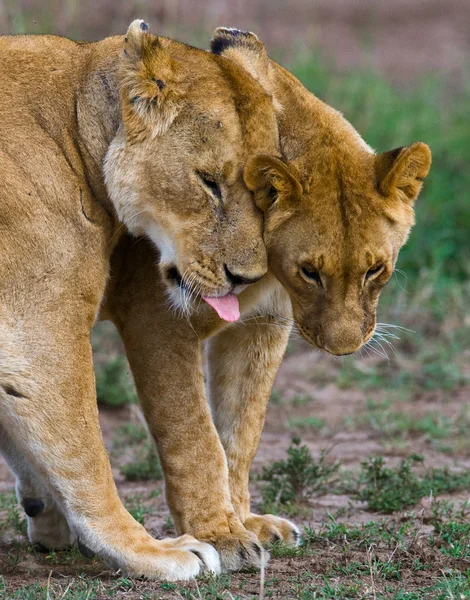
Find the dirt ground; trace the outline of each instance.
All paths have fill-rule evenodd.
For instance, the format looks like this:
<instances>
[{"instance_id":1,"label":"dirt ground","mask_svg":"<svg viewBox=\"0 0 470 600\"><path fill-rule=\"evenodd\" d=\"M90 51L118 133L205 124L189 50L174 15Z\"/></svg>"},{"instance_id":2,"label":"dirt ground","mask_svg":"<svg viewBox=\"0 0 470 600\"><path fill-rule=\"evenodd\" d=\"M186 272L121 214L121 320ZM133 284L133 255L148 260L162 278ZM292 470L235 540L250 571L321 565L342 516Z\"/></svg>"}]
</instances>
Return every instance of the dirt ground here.
<instances>
[{"instance_id":1,"label":"dirt ground","mask_svg":"<svg viewBox=\"0 0 470 600\"><path fill-rule=\"evenodd\" d=\"M300 348L288 354L278 376L259 450L253 465L253 472L258 474L262 466L284 458L294 431L298 432L316 457L322 449L328 450L328 461L340 460L346 470L358 470L361 462L373 455L385 455L393 465L411 452L421 454L428 466L470 467L470 446L465 443L443 451L428 436L406 432L400 440L387 437L371 423L360 420L371 404L380 405L389 394L389 390L369 389L344 381L345 361ZM90 598L107 598L111 592L116 598L170 598L193 597L228 598L232 596L216 595L198 596L198 587L205 583L193 584L183 588L186 592L157 583L131 582L109 572L98 559L88 560L76 555L71 558L39 554L28 549L25 538L11 529L0 539L0 566L9 594L23 585L39 582L43 586L60 585L62 591L79 574L84 574L88 581L95 579L103 587L102 596L98 588ZM328 571L333 564L347 564L366 558L367 548L344 555L344 548L332 543L317 543L311 555L271 559L264 575L266 597L295 598L306 581ZM101 409L101 421L104 437L112 459L114 473L121 496L127 504L140 497L146 505L145 527L156 537L171 537L174 533L162 494L156 495L155 490L162 490L162 482L128 482L119 471L123 457L113 451L117 428L125 422L136 422L136 406L129 406L119 409ZM311 498L300 514L292 519L319 532L331 514L340 522L357 525L380 520L383 516L367 510L365 505L347 494L327 493ZM397 409L402 412L412 411L413 415L428 414L456 415L469 406L470 387L463 386L450 392L433 390L409 394L409 398L397 400ZM259 573L241 573L232 576L225 584L236 598L258 598L261 582ZM389 581L387 589L411 591L433 583L438 578L439 572L403 570L398 581ZM10 490L15 482L5 465L0 463L0 493ZM384 360L376 357L362 357L354 364L364 371L365 381L371 369ZM252 495L255 511L261 504L260 487L256 480L252 484ZM444 497L458 505L468 499L468 491ZM319 419L319 427L299 427L295 425L313 416ZM390 519L396 523L407 519L407 511L394 513ZM428 535L433 528L423 521L419 535ZM370 597L381 589L372 577L370 585ZM427 511L428 506L425 498L417 510ZM9 559L13 552L20 552L12 565ZM438 563L445 570L446 562L442 556ZM341 584L342 577L337 575L334 582ZM344 581L350 581L350 575L344 575ZM318 596L304 594L305 599Z\"/></svg>"}]
</instances>

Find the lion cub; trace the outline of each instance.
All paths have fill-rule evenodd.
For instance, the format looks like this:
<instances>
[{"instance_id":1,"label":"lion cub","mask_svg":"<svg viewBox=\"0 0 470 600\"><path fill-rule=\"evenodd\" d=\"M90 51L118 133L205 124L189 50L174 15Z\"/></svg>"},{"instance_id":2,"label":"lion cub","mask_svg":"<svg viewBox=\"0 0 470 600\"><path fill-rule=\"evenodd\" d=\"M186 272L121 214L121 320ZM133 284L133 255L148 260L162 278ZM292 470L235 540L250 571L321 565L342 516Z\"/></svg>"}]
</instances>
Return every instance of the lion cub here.
<instances>
[{"instance_id":1,"label":"lion cub","mask_svg":"<svg viewBox=\"0 0 470 600\"><path fill-rule=\"evenodd\" d=\"M275 97L282 158L265 155L251 159L245 170L245 181L254 194L255 203L265 214L265 240L268 248L269 272L264 278L245 289L243 285L235 286L242 319L230 326L202 301L199 287L183 276L174 281L174 298L190 309L189 317L166 307L166 280L156 278L156 255L148 243L123 239L114 256L116 276L108 288L107 307L124 340L146 418L157 444L165 474L167 498L178 533L189 533L216 546L226 570L261 565L263 558L247 533L255 533L263 544L279 538L295 545L300 537L296 526L283 518L251 514L248 485L250 465L258 445L272 384L285 350L293 319L298 330L312 345L337 355L353 353L370 340L374 332L376 308L380 292L391 276L400 250L414 222L413 205L432 161L429 148L421 142L377 155L341 115L307 91L293 75L269 59L261 43L253 34L219 28L213 36L212 50L245 67L251 73L261 72L257 80ZM206 385L203 370L203 352L208 358Z\"/></svg>"},{"instance_id":2,"label":"lion cub","mask_svg":"<svg viewBox=\"0 0 470 600\"><path fill-rule=\"evenodd\" d=\"M30 542L53 549L75 544L87 555L95 552L126 575L188 580L206 568L216 572L221 568L215 548L186 535L175 540L156 541L132 518L119 500L99 427L89 333L96 320L110 274L111 252L125 232L145 236L158 251L165 280L160 289L179 299L178 282L192 286L229 321L238 317L233 287L261 279L268 267L262 232L263 218L243 180L246 160L261 154L278 154L278 129L271 95L256 79L258 75L228 59L150 34L144 21L133 21L125 37L109 38L97 43L82 44L54 36L0 36L0 299L0 449L17 477L17 493L27 515ZM258 549L256 536L245 534ZM186 357L192 365L192 349Z\"/></svg>"}]
</instances>

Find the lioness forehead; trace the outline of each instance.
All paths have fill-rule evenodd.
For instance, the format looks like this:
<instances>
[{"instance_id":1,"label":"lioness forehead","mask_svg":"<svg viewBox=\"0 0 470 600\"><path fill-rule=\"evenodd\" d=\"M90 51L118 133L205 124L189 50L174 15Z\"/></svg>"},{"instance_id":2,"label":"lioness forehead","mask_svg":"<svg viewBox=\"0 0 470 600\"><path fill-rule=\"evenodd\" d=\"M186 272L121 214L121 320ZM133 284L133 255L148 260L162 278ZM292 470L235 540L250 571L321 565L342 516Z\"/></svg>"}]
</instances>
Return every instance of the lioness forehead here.
<instances>
[{"instance_id":1,"label":"lioness forehead","mask_svg":"<svg viewBox=\"0 0 470 600\"><path fill-rule=\"evenodd\" d=\"M230 59L181 44L171 43L174 57L184 71L187 82L187 92L194 118L202 134L226 133L240 128L238 132L252 152L277 152L278 144L278 128L272 95L244 68Z\"/></svg>"}]
</instances>

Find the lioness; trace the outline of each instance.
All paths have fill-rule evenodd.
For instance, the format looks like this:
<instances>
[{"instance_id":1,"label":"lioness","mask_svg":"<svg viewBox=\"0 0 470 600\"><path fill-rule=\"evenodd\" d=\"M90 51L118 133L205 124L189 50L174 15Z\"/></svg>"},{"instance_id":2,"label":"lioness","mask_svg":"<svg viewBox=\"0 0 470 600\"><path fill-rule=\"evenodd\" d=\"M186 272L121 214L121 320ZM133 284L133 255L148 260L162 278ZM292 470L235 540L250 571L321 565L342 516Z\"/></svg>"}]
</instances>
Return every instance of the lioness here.
<instances>
[{"instance_id":1,"label":"lioness","mask_svg":"<svg viewBox=\"0 0 470 600\"><path fill-rule=\"evenodd\" d=\"M119 276L110 281L103 316L113 319L123 338L147 421L157 444L165 474L166 494L178 533L189 533L215 545L227 570L260 565L261 559L245 530L255 533L263 544L279 538L294 545L300 536L296 526L276 516L251 514L248 486L249 469L258 445L271 388L286 347L293 316L298 330L310 344L338 356L354 352L373 337L378 296L391 275L400 249L405 242L414 222L413 205L431 165L430 149L422 142L376 155L341 114L309 93L293 75L270 60L255 35L221 28L215 32L211 49L252 70L268 63L260 83L273 92L278 108L278 124L283 160L263 156L252 160L245 178L265 216L265 236L269 257L269 274L238 295L242 319L231 327L201 301L199 287L167 265L160 281L155 275L156 254L145 239L138 243L124 238L113 256ZM189 321L173 310L165 310L167 283L173 280L175 300L181 296L192 309ZM205 341L208 359L208 387L213 419L208 406L202 363Z\"/></svg>"},{"instance_id":2,"label":"lioness","mask_svg":"<svg viewBox=\"0 0 470 600\"><path fill-rule=\"evenodd\" d=\"M171 265L172 289L175 281L190 281L211 304L218 303L228 319L234 302L233 289L261 278L268 268L262 233L262 217L243 181L244 166L251 156L278 153L278 132L271 94L254 78L263 79L267 73L249 72L232 60L149 34L148 25L139 20L132 23L125 38L115 37L85 45L54 36L0 37L0 181L0 448L17 477L17 492L27 514L30 541L50 548L76 544L87 554L90 548L128 575L180 579L196 576L203 566L218 572L220 563L215 549L186 535L176 540L155 541L125 510L118 497L99 429L89 335L103 297L112 251L125 231L146 236L159 251L162 263ZM224 456L221 450L219 469L224 469ZM192 364L193 352L190 348L187 362Z\"/></svg>"}]
</instances>

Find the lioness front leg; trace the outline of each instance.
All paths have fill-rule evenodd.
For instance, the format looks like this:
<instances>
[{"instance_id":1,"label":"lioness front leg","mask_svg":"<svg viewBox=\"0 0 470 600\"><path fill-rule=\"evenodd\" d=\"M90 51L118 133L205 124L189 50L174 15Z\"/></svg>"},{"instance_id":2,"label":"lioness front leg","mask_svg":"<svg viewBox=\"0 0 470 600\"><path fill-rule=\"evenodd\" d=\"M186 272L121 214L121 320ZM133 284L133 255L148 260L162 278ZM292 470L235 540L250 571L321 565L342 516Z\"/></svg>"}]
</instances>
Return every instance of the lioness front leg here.
<instances>
[{"instance_id":1,"label":"lioness front leg","mask_svg":"<svg viewBox=\"0 0 470 600\"><path fill-rule=\"evenodd\" d=\"M227 457L232 502L245 527L255 533L264 545L279 540L296 545L300 540L299 529L288 520L271 515L255 515L250 512L249 471L258 446L265 419L266 410L274 380L286 348L290 330L284 323L284 319L267 316L250 317L245 324L222 331L208 343L210 401L213 408L214 419ZM285 308L284 313L289 314L289 310Z\"/></svg>"},{"instance_id":2,"label":"lioness front leg","mask_svg":"<svg viewBox=\"0 0 470 600\"><path fill-rule=\"evenodd\" d=\"M219 552L222 566L226 570L233 571L249 567L260 567L265 555L256 537L243 526L231 503L225 454L211 416L204 385L201 342L188 322L167 310L165 292L159 280L155 255L143 240L132 244L120 279L115 285L108 301L106 310L118 327L124 342L145 416L151 432L157 444L165 478L166 497L178 534L188 533L215 546Z\"/></svg>"},{"instance_id":3,"label":"lioness front leg","mask_svg":"<svg viewBox=\"0 0 470 600\"><path fill-rule=\"evenodd\" d=\"M41 489L48 490L67 520L73 542L86 551L98 553L108 564L131 576L176 580L192 578L206 567L214 571L219 569L218 553L211 547L187 536L174 540L156 541L130 515L119 500L99 428L89 334L78 318L72 318L63 315L54 316L60 331L41 330L38 325L49 318L41 313L36 322L28 325L29 341L34 340L34 347L21 344L22 332L12 327L7 333L17 344L11 344L3 354L0 366L0 421L11 441L10 445L41 479ZM19 316L10 321L21 323Z\"/></svg>"}]
</instances>

